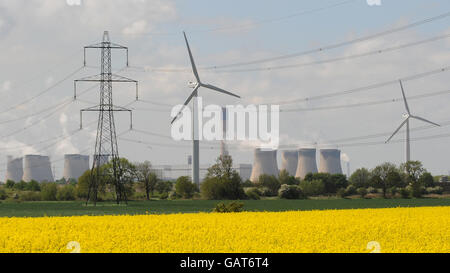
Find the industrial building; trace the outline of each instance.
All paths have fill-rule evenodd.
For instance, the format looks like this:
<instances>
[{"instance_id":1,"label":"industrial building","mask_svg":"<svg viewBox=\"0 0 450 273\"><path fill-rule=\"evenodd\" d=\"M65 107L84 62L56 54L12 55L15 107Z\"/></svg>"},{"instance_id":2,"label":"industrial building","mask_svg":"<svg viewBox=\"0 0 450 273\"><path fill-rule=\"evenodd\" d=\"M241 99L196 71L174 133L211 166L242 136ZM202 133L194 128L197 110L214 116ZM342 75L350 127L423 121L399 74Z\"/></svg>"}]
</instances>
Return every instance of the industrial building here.
<instances>
[{"instance_id":1,"label":"industrial building","mask_svg":"<svg viewBox=\"0 0 450 273\"><path fill-rule=\"evenodd\" d=\"M88 169L89 171L89 156L85 155L73 154L69 154L64 156L64 169L63 178L67 181L71 179L79 180L77 179L84 174Z\"/></svg>"},{"instance_id":2,"label":"industrial building","mask_svg":"<svg viewBox=\"0 0 450 273\"><path fill-rule=\"evenodd\" d=\"M307 174L310 173L317 173L318 171L316 157L316 149L312 148L304 148L298 150L298 163L296 172L295 177L297 178L304 179Z\"/></svg>"},{"instance_id":3,"label":"industrial building","mask_svg":"<svg viewBox=\"0 0 450 273\"><path fill-rule=\"evenodd\" d=\"M13 158L12 156L8 156L7 159L6 181L10 180L15 182L19 182L22 180L23 174L23 158Z\"/></svg>"},{"instance_id":4,"label":"industrial building","mask_svg":"<svg viewBox=\"0 0 450 273\"><path fill-rule=\"evenodd\" d=\"M265 174L266 175L272 175L278 177L279 173L278 165L277 160L277 150L265 150L258 148L254 152L254 162L250 179L252 182L256 183L261 175Z\"/></svg>"},{"instance_id":5,"label":"industrial building","mask_svg":"<svg viewBox=\"0 0 450 273\"><path fill-rule=\"evenodd\" d=\"M337 149L324 149L320 150L320 161L319 172L322 173L339 174L343 174L341 163L341 151Z\"/></svg>"},{"instance_id":6,"label":"industrial building","mask_svg":"<svg viewBox=\"0 0 450 273\"><path fill-rule=\"evenodd\" d=\"M30 182L30 181L34 180L38 182L53 182L54 178L52 173L50 160L48 156L32 155L25 155L24 160L23 176L22 180L26 182Z\"/></svg>"},{"instance_id":7,"label":"industrial building","mask_svg":"<svg viewBox=\"0 0 450 273\"><path fill-rule=\"evenodd\" d=\"M296 174L298 163L298 152L296 151L282 151L282 156L281 154L282 162L282 166L281 170L286 170L289 174L291 176L295 176Z\"/></svg>"}]
</instances>

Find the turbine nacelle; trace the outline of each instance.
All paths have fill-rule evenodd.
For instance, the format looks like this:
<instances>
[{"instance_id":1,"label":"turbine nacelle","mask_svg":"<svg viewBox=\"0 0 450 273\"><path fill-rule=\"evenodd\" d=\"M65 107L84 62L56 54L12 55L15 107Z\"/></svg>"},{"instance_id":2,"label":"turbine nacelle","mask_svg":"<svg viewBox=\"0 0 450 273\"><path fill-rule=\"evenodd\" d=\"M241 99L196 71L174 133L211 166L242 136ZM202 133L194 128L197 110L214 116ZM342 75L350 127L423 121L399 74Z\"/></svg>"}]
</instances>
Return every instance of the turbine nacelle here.
<instances>
[{"instance_id":1,"label":"turbine nacelle","mask_svg":"<svg viewBox=\"0 0 450 273\"><path fill-rule=\"evenodd\" d=\"M194 89L198 86L198 83L197 82L189 81L188 83L188 87Z\"/></svg>"}]
</instances>

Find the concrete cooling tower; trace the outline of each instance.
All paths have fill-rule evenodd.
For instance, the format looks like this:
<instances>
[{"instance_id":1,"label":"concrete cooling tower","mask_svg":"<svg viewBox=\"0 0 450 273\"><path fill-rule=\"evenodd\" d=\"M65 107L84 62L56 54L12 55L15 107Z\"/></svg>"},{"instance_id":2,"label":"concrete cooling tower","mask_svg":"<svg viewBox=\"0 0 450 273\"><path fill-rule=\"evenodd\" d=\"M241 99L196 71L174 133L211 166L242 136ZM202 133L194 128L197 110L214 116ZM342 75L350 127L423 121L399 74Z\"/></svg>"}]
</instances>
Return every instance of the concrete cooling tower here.
<instances>
[{"instance_id":1,"label":"concrete cooling tower","mask_svg":"<svg viewBox=\"0 0 450 273\"><path fill-rule=\"evenodd\" d=\"M295 176L296 174L298 163L298 152L296 151L283 151L282 154L282 166L281 170L287 170L290 176Z\"/></svg>"},{"instance_id":2,"label":"concrete cooling tower","mask_svg":"<svg viewBox=\"0 0 450 273\"><path fill-rule=\"evenodd\" d=\"M342 174L341 159L340 157L341 151L336 149L323 149L321 150L320 151L320 163L319 172L322 173L338 174Z\"/></svg>"},{"instance_id":3,"label":"concrete cooling tower","mask_svg":"<svg viewBox=\"0 0 450 273\"><path fill-rule=\"evenodd\" d=\"M311 149L304 148L306 149L299 149L298 154L298 163L295 177L297 178L304 179L307 174L310 173L317 173L318 171L317 167L316 154L316 149L310 148Z\"/></svg>"},{"instance_id":4,"label":"concrete cooling tower","mask_svg":"<svg viewBox=\"0 0 450 273\"><path fill-rule=\"evenodd\" d=\"M23 179L25 182L29 182L32 180L39 182L53 182L54 180L51 168L51 164L48 156L44 156L36 155L26 155L24 159L24 170Z\"/></svg>"},{"instance_id":5,"label":"concrete cooling tower","mask_svg":"<svg viewBox=\"0 0 450 273\"><path fill-rule=\"evenodd\" d=\"M84 174L89 168L89 156L82 155L76 154L68 154L70 155L65 155L64 160L65 158L64 165L64 172L63 176L66 181L73 179L77 180L80 176Z\"/></svg>"},{"instance_id":6,"label":"concrete cooling tower","mask_svg":"<svg viewBox=\"0 0 450 273\"><path fill-rule=\"evenodd\" d=\"M11 180L15 182L19 182L22 180L23 174L23 158L13 158L12 156L8 156L7 159L7 164L6 179L5 181Z\"/></svg>"},{"instance_id":7,"label":"concrete cooling tower","mask_svg":"<svg viewBox=\"0 0 450 273\"><path fill-rule=\"evenodd\" d=\"M264 174L269 175L273 175L277 177L279 173L277 161L277 150L270 151L266 150L262 150L258 148L259 149L255 149L254 156L254 164L252 169L252 173L250 179L254 183L258 181L259 177Z\"/></svg>"}]
</instances>

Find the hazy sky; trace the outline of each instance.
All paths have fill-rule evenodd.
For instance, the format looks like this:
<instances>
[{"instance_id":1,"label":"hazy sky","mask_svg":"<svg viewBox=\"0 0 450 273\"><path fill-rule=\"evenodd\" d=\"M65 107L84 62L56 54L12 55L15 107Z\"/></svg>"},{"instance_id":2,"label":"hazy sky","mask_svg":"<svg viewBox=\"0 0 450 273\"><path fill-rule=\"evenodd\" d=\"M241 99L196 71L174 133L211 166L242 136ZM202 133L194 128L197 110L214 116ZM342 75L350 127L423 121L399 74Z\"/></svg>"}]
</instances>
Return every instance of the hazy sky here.
<instances>
[{"instance_id":1,"label":"hazy sky","mask_svg":"<svg viewBox=\"0 0 450 273\"><path fill-rule=\"evenodd\" d=\"M80 6L73 0L0 0L0 149L0 177L4 177L6 155L20 156L31 153L50 155L59 178L62 173L62 155L69 153L93 153L96 114L86 114L84 123L89 126L74 134L79 128L79 110L94 105L98 100L98 88L89 84L80 84L79 91L91 89L72 102L74 79L99 73L99 51L88 51L88 68L83 68L83 46L101 41L103 30L109 30L112 41L130 47L130 68L123 70L126 61L122 52L114 52L114 69L121 75L139 80L142 100L159 103L137 102L131 105L135 110L135 131L126 132L129 126L128 116L118 113L116 121L118 134L124 133L119 140L120 154L134 161L150 160L154 164L184 164L191 151L190 142L178 143L163 136L170 136L170 105L181 104L191 92L186 83L194 78L188 69L189 61L182 34L183 29L187 32L197 64L200 68L261 60L320 48L383 32L450 12L450 2L446 0L381 0L381 6L369 6L366 0L277 1L259 0L197 1L177 0L81 0ZM361 166L372 167L386 161L401 163L405 158L404 131L394 138L394 143L382 144L402 121L404 111L399 84L389 84L368 90L311 100L305 99L396 80L450 66L450 36L450 16L380 37L324 51L249 65L210 70L200 69L201 79L242 95L242 101L204 90L199 91L206 103L233 104L296 102L281 105L281 109L298 109L281 113L281 145L300 146L340 147L349 158L353 170ZM412 140L412 159L423 161L426 168L436 174L448 174L450 164L447 158L450 153L449 71L407 81L404 85L412 113L447 126L423 129L424 123L412 120ZM133 85L117 84L113 87L115 104L126 105L134 100ZM241 143L232 145L231 153L237 163L252 163L253 155L250 144ZM210 164L219 153L217 144L204 143L201 152L201 164ZM287 66L291 67L261 71L256 69ZM449 137L427 138L445 134ZM152 132L156 135L145 134L140 131ZM132 143L129 139L146 143Z\"/></svg>"}]
</instances>

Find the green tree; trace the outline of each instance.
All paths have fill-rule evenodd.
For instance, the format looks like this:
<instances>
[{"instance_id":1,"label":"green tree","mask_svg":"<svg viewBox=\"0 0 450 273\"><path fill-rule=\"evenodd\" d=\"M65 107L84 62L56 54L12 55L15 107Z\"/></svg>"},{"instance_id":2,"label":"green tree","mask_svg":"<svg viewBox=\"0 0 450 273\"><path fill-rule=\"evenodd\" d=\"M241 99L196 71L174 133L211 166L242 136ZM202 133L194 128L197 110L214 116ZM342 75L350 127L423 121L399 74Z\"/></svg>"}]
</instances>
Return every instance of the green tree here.
<instances>
[{"instance_id":1,"label":"green tree","mask_svg":"<svg viewBox=\"0 0 450 273\"><path fill-rule=\"evenodd\" d=\"M40 191L40 186L38 182L34 180L31 180L28 184L27 182L26 190L31 191Z\"/></svg>"},{"instance_id":2,"label":"green tree","mask_svg":"<svg viewBox=\"0 0 450 273\"><path fill-rule=\"evenodd\" d=\"M413 197L420 198L422 195L424 185L419 180L420 177L425 173L426 173L426 169L425 169L420 161L409 161L407 162L402 164L400 168L406 175L406 180L409 185L411 189L411 193Z\"/></svg>"},{"instance_id":3,"label":"green tree","mask_svg":"<svg viewBox=\"0 0 450 273\"><path fill-rule=\"evenodd\" d=\"M56 183L43 183L41 187L41 194L42 200L47 201L56 201L57 199L57 187Z\"/></svg>"},{"instance_id":4,"label":"green tree","mask_svg":"<svg viewBox=\"0 0 450 273\"><path fill-rule=\"evenodd\" d=\"M117 174L119 175L121 184L119 185L125 193L128 199L132 196L134 192L133 188L133 184L136 178L136 166L124 158L120 158L119 161L121 172ZM113 160L112 160L101 167L101 172L104 177L106 181L106 184L110 192L114 192L116 201L118 203L120 202L118 193L117 193L114 178L114 167Z\"/></svg>"},{"instance_id":5,"label":"green tree","mask_svg":"<svg viewBox=\"0 0 450 273\"><path fill-rule=\"evenodd\" d=\"M418 180L419 184L424 186L425 187L434 187L435 185L434 179L430 172L424 172L419 178Z\"/></svg>"},{"instance_id":6,"label":"green tree","mask_svg":"<svg viewBox=\"0 0 450 273\"><path fill-rule=\"evenodd\" d=\"M14 188L15 182L11 180L7 180L6 184L6 188L10 188L10 189Z\"/></svg>"},{"instance_id":7,"label":"green tree","mask_svg":"<svg viewBox=\"0 0 450 273\"><path fill-rule=\"evenodd\" d=\"M170 181L166 181L158 180L155 187L156 190L159 194L168 193L173 190L174 183Z\"/></svg>"},{"instance_id":8,"label":"green tree","mask_svg":"<svg viewBox=\"0 0 450 273\"><path fill-rule=\"evenodd\" d=\"M321 195L325 193L325 185L323 181L319 179L310 181L305 180L301 181L299 186L302 192L307 196L314 196Z\"/></svg>"},{"instance_id":9,"label":"green tree","mask_svg":"<svg viewBox=\"0 0 450 273\"><path fill-rule=\"evenodd\" d=\"M369 185L370 179L370 171L365 168L361 168L359 169L358 169L351 175L349 179L349 183L353 185L357 188L365 187L366 189Z\"/></svg>"},{"instance_id":10,"label":"green tree","mask_svg":"<svg viewBox=\"0 0 450 273\"><path fill-rule=\"evenodd\" d=\"M264 187L268 189L269 191L269 195L272 196L276 196L278 193L279 188L280 190L281 185L277 178L275 177L276 176L263 174L264 175L260 175L257 184L258 187Z\"/></svg>"},{"instance_id":11,"label":"green tree","mask_svg":"<svg viewBox=\"0 0 450 273\"><path fill-rule=\"evenodd\" d=\"M390 163L386 162L376 167L372 170L372 177L371 181L373 186L377 188L381 188L383 192L383 197L386 198L387 189L396 185L390 185L391 180L387 178L389 177L389 175L396 172L397 173L399 172L395 164Z\"/></svg>"},{"instance_id":12,"label":"green tree","mask_svg":"<svg viewBox=\"0 0 450 273\"><path fill-rule=\"evenodd\" d=\"M57 190L56 199L59 201L70 201L75 200L75 188L74 186L69 184L70 185L60 186Z\"/></svg>"},{"instance_id":13,"label":"green tree","mask_svg":"<svg viewBox=\"0 0 450 273\"><path fill-rule=\"evenodd\" d=\"M202 196L206 199L214 200L225 199L232 200L243 199L246 197L245 193L243 189L242 181L239 175L236 171L232 169L232 164L233 162L231 156L226 155L224 156L219 156L215 164L208 169L208 173L201 186L201 190Z\"/></svg>"},{"instance_id":14,"label":"green tree","mask_svg":"<svg viewBox=\"0 0 450 273\"><path fill-rule=\"evenodd\" d=\"M21 191L22 191L26 190L27 186L27 183L23 181L21 181L19 182L14 184L14 189Z\"/></svg>"},{"instance_id":15,"label":"green tree","mask_svg":"<svg viewBox=\"0 0 450 273\"><path fill-rule=\"evenodd\" d=\"M298 185L299 181L293 176L291 176L287 170L281 170L279 174L279 175L278 179L281 185L285 184L288 185Z\"/></svg>"},{"instance_id":16,"label":"green tree","mask_svg":"<svg viewBox=\"0 0 450 273\"><path fill-rule=\"evenodd\" d=\"M185 199L187 199L192 198L194 194L197 190L197 186L191 181L190 177L184 176L177 178L177 180L175 186L175 193Z\"/></svg>"},{"instance_id":17,"label":"green tree","mask_svg":"<svg viewBox=\"0 0 450 273\"><path fill-rule=\"evenodd\" d=\"M152 171L151 167L151 163L149 161L145 161L145 162L137 164L136 167L136 174L138 181L141 185L142 187L145 191L147 200L150 200L150 196L154 193L157 184L159 180L156 174Z\"/></svg>"}]
</instances>

